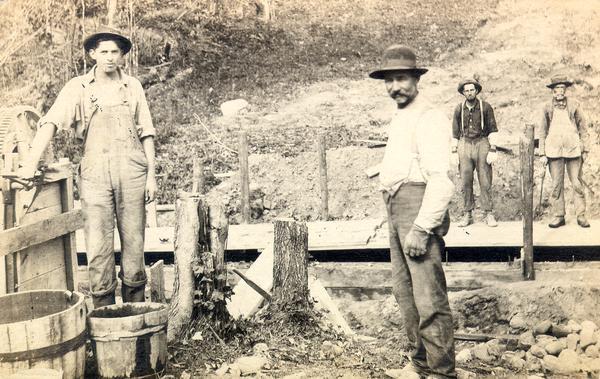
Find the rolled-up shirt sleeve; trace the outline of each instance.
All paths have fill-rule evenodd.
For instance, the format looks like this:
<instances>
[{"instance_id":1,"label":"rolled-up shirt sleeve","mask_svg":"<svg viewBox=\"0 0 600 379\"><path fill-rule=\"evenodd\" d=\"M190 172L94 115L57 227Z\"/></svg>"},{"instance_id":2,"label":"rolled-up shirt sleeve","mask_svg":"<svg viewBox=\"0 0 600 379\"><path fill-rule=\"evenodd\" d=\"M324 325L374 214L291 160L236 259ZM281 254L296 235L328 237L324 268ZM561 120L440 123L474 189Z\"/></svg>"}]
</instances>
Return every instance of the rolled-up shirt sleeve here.
<instances>
[{"instance_id":1,"label":"rolled-up shirt sleeve","mask_svg":"<svg viewBox=\"0 0 600 379\"><path fill-rule=\"evenodd\" d=\"M134 94L136 98L137 107L135 112L136 118L136 125L140 139L150 136L156 136L156 129L154 128L149 108L144 92L143 88L139 80L132 78Z\"/></svg>"},{"instance_id":2,"label":"rolled-up shirt sleeve","mask_svg":"<svg viewBox=\"0 0 600 379\"><path fill-rule=\"evenodd\" d=\"M417 145L421 170L427 182L425 192L420 210L413 224L430 231L442 223L455 189L454 185L448 176L450 157L450 147L451 137L448 118L440 111L430 109L421 119L417 136Z\"/></svg>"},{"instance_id":3,"label":"rolled-up shirt sleeve","mask_svg":"<svg viewBox=\"0 0 600 379\"><path fill-rule=\"evenodd\" d=\"M58 130L68 130L75 126L76 121L79 121L81 118L79 106L80 93L82 90L81 83L76 77L67 83L59 93L53 104L46 114L38 120L38 128L46 124L54 124Z\"/></svg>"}]
</instances>

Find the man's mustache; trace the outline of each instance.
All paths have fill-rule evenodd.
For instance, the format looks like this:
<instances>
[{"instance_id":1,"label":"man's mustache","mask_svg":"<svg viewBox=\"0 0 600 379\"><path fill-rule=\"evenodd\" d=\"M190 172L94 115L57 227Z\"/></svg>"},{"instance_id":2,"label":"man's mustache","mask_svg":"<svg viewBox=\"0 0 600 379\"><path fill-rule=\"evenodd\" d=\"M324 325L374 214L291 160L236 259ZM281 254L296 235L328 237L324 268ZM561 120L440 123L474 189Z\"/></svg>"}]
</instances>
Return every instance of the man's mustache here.
<instances>
[{"instance_id":1,"label":"man's mustache","mask_svg":"<svg viewBox=\"0 0 600 379\"><path fill-rule=\"evenodd\" d=\"M406 91L398 90L397 91L393 91L391 95L392 98L396 98L397 97L402 96L406 97L410 95L410 93Z\"/></svg>"}]
</instances>

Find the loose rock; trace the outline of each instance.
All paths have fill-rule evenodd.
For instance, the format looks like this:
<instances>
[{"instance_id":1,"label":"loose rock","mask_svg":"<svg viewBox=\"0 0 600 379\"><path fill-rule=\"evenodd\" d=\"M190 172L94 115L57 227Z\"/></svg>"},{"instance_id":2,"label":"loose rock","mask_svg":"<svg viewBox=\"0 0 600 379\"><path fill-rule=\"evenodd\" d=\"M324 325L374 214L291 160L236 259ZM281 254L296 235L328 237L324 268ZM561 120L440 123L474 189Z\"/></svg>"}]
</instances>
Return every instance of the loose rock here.
<instances>
[{"instance_id":1,"label":"loose rock","mask_svg":"<svg viewBox=\"0 0 600 379\"><path fill-rule=\"evenodd\" d=\"M538 345L534 345L530 348L529 352L534 356L538 358L543 358L547 353L544 347L542 347Z\"/></svg>"},{"instance_id":2,"label":"loose rock","mask_svg":"<svg viewBox=\"0 0 600 379\"><path fill-rule=\"evenodd\" d=\"M486 343L487 349L489 354L494 357L500 357L507 349L506 345L501 342L501 341L497 339L493 339L487 342Z\"/></svg>"},{"instance_id":3,"label":"loose rock","mask_svg":"<svg viewBox=\"0 0 600 379\"><path fill-rule=\"evenodd\" d=\"M521 330L526 329L527 325L524 316L519 313L514 316L511 319L509 323L510 327L514 329Z\"/></svg>"},{"instance_id":4,"label":"loose rock","mask_svg":"<svg viewBox=\"0 0 600 379\"><path fill-rule=\"evenodd\" d=\"M533 331L534 335L538 335L547 334L550 330L552 326L552 322L548 320L544 320L539 323L535 326Z\"/></svg>"},{"instance_id":5,"label":"loose rock","mask_svg":"<svg viewBox=\"0 0 600 379\"><path fill-rule=\"evenodd\" d=\"M253 346L253 353L256 355L268 356L269 347L268 346L266 343L258 343Z\"/></svg>"},{"instance_id":6,"label":"loose rock","mask_svg":"<svg viewBox=\"0 0 600 379\"><path fill-rule=\"evenodd\" d=\"M580 324L573 320L569 320L567 324L567 325L570 329L572 333L579 333L581 330L581 324Z\"/></svg>"},{"instance_id":7,"label":"loose rock","mask_svg":"<svg viewBox=\"0 0 600 379\"><path fill-rule=\"evenodd\" d=\"M255 374L259 372L268 362L268 361L265 357L261 356L253 355L255 356L247 356L238 358L234 363L238 367L241 372L241 375L246 375Z\"/></svg>"},{"instance_id":8,"label":"loose rock","mask_svg":"<svg viewBox=\"0 0 600 379\"><path fill-rule=\"evenodd\" d=\"M485 363L490 363L494 361L496 359L490 355L488 350L488 346L484 344L478 344L472 349L472 353L475 358Z\"/></svg>"},{"instance_id":9,"label":"loose rock","mask_svg":"<svg viewBox=\"0 0 600 379\"><path fill-rule=\"evenodd\" d=\"M478 376L474 373L463 369L458 368L456 369L457 379L476 379L477 377Z\"/></svg>"},{"instance_id":10,"label":"loose rock","mask_svg":"<svg viewBox=\"0 0 600 379\"><path fill-rule=\"evenodd\" d=\"M525 369L530 372L534 372L539 371L543 368L542 367L541 359L535 356L530 352L528 351L526 354L525 365Z\"/></svg>"},{"instance_id":11,"label":"loose rock","mask_svg":"<svg viewBox=\"0 0 600 379\"><path fill-rule=\"evenodd\" d=\"M455 359L457 364L464 364L468 362L473 359L473 356L470 349L464 349L462 350L456 354Z\"/></svg>"},{"instance_id":12,"label":"loose rock","mask_svg":"<svg viewBox=\"0 0 600 379\"><path fill-rule=\"evenodd\" d=\"M553 342L558 340L555 337L547 335L537 335L536 338L536 344L544 348L547 344Z\"/></svg>"},{"instance_id":13,"label":"loose rock","mask_svg":"<svg viewBox=\"0 0 600 379\"><path fill-rule=\"evenodd\" d=\"M512 352L507 352L502 355L501 361L507 366L513 370L518 371L522 370L525 366L526 362L516 354Z\"/></svg>"},{"instance_id":14,"label":"loose rock","mask_svg":"<svg viewBox=\"0 0 600 379\"><path fill-rule=\"evenodd\" d=\"M552 355L557 356L563 351L563 344L559 341L555 341L551 342L545 346L545 349L547 353Z\"/></svg>"},{"instance_id":15,"label":"loose rock","mask_svg":"<svg viewBox=\"0 0 600 379\"><path fill-rule=\"evenodd\" d=\"M578 334L574 333L572 333L567 336L567 348L571 350L576 351L577 349L577 345L578 343L580 338Z\"/></svg>"},{"instance_id":16,"label":"loose rock","mask_svg":"<svg viewBox=\"0 0 600 379\"><path fill-rule=\"evenodd\" d=\"M519 336L518 344L519 346L520 347L528 349L529 348L536 343L535 338L532 332L530 331L526 331Z\"/></svg>"},{"instance_id":17,"label":"loose rock","mask_svg":"<svg viewBox=\"0 0 600 379\"><path fill-rule=\"evenodd\" d=\"M560 325L554 324L551 329L551 334L556 337L559 338L566 337L570 332L570 328L564 325Z\"/></svg>"},{"instance_id":18,"label":"loose rock","mask_svg":"<svg viewBox=\"0 0 600 379\"><path fill-rule=\"evenodd\" d=\"M586 329L592 329L590 330L595 331L598 329L596 324L592 321L586 320L587 321L583 321L581 324L582 331Z\"/></svg>"},{"instance_id":19,"label":"loose rock","mask_svg":"<svg viewBox=\"0 0 600 379\"><path fill-rule=\"evenodd\" d=\"M407 366L402 369L389 369L385 371L385 375L390 378L397 379L420 379L420 375Z\"/></svg>"},{"instance_id":20,"label":"loose rock","mask_svg":"<svg viewBox=\"0 0 600 379\"><path fill-rule=\"evenodd\" d=\"M237 114L242 110L248 107L249 103L243 99L234 99L236 100L227 101L221 104L220 108L222 113L224 117L229 117L233 116Z\"/></svg>"},{"instance_id":21,"label":"loose rock","mask_svg":"<svg viewBox=\"0 0 600 379\"><path fill-rule=\"evenodd\" d=\"M580 333L580 345L582 349L584 349L588 346L596 343L596 336L593 329L590 327L583 327Z\"/></svg>"},{"instance_id":22,"label":"loose rock","mask_svg":"<svg viewBox=\"0 0 600 379\"><path fill-rule=\"evenodd\" d=\"M590 345L585 349L585 353L587 357L594 359L594 358L598 358L600 355L597 345Z\"/></svg>"},{"instance_id":23,"label":"loose rock","mask_svg":"<svg viewBox=\"0 0 600 379\"><path fill-rule=\"evenodd\" d=\"M563 350L559 356L559 361L562 367L565 371L570 373L579 371L581 362L579 357L574 351L570 350Z\"/></svg>"}]
</instances>

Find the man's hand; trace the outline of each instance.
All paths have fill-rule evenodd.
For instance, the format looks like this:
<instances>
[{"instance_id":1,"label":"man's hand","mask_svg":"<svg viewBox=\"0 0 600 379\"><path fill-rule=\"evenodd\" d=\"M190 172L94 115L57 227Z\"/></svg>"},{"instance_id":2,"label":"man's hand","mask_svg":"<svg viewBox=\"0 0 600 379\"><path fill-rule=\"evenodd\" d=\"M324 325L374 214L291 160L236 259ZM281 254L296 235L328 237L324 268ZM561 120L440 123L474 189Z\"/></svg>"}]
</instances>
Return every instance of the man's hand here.
<instances>
[{"instance_id":1,"label":"man's hand","mask_svg":"<svg viewBox=\"0 0 600 379\"><path fill-rule=\"evenodd\" d=\"M544 167L545 166L548 164L548 158L544 155L543 154L540 158L540 161Z\"/></svg>"},{"instance_id":2,"label":"man's hand","mask_svg":"<svg viewBox=\"0 0 600 379\"><path fill-rule=\"evenodd\" d=\"M146 204L150 203L155 200L157 192L157 185L156 178L154 174L148 174L146 182L145 195L145 200Z\"/></svg>"},{"instance_id":3,"label":"man's hand","mask_svg":"<svg viewBox=\"0 0 600 379\"><path fill-rule=\"evenodd\" d=\"M426 254L427 250L427 245L430 237L428 233L424 230L414 225L406 236L403 248L404 252L410 257L417 257Z\"/></svg>"},{"instance_id":4,"label":"man's hand","mask_svg":"<svg viewBox=\"0 0 600 379\"><path fill-rule=\"evenodd\" d=\"M489 151L486 157L486 162L490 165L491 165L496 162L497 158L497 151Z\"/></svg>"}]
</instances>

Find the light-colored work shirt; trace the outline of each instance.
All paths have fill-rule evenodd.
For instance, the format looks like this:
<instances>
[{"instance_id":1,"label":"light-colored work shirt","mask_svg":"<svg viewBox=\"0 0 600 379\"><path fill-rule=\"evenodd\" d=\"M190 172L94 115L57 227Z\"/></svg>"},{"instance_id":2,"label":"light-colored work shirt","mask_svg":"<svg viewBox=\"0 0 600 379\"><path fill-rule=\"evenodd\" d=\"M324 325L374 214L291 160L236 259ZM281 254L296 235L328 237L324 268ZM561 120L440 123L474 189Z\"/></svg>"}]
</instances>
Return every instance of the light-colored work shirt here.
<instances>
[{"instance_id":1,"label":"light-colored work shirt","mask_svg":"<svg viewBox=\"0 0 600 379\"><path fill-rule=\"evenodd\" d=\"M84 142L87 128L91 120L100 106L98 99L102 98L102 93L95 79L96 65L89 72L84 75L73 78L63 87L51 108L38 122L38 127L48 123L54 124L60 130L67 130L74 128L76 138ZM127 103L138 134L140 139L156 134L145 95L141 83L135 78L125 74L120 68L118 85L119 101Z\"/></svg>"},{"instance_id":2,"label":"light-colored work shirt","mask_svg":"<svg viewBox=\"0 0 600 379\"><path fill-rule=\"evenodd\" d=\"M414 224L426 230L430 231L441 224L455 189L453 184L448 175L449 167L451 132L449 119L441 111L437 109L422 95L418 95L407 107L397 110L389 126L387 146L380 168L379 178L382 189L393 195L404 183L410 182L427 184L421 208Z\"/></svg>"}]
</instances>

